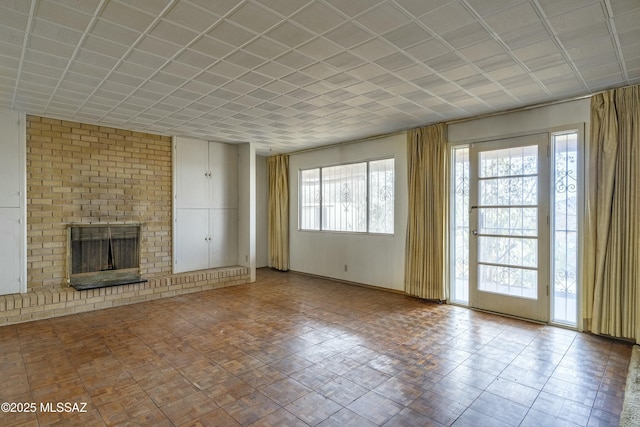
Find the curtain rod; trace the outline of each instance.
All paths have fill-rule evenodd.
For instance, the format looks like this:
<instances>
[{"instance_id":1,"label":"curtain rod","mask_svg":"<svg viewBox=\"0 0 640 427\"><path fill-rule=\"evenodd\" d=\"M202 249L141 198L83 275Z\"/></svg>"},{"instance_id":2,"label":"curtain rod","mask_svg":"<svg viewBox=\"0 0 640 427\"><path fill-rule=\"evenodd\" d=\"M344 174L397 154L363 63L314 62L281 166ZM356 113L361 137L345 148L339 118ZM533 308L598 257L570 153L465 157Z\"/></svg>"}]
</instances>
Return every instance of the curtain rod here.
<instances>
[{"instance_id":1,"label":"curtain rod","mask_svg":"<svg viewBox=\"0 0 640 427\"><path fill-rule=\"evenodd\" d=\"M446 121L443 123L448 126L453 124L457 124L492 117L530 110L570 102L590 98L595 94L590 94L561 100L551 101L545 103L537 104L496 112ZM384 134L379 134L368 137L325 145L303 149L283 154L291 155L300 154L345 145L363 142L401 134L413 129L436 123L430 123L419 126Z\"/></svg>"}]
</instances>

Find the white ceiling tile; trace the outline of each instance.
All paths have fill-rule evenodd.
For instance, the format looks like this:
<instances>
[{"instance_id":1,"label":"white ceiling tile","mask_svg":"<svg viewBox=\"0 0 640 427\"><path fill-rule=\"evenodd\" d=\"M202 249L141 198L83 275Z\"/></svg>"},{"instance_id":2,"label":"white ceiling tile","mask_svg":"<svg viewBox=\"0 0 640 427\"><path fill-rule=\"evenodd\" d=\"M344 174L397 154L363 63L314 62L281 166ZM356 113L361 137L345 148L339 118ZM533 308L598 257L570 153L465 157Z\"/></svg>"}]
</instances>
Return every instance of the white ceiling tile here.
<instances>
[{"instance_id":1,"label":"white ceiling tile","mask_svg":"<svg viewBox=\"0 0 640 427\"><path fill-rule=\"evenodd\" d=\"M610 34L609 28L607 24L603 22L599 23L594 23L594 25L575 30L570 32L559 34L558 37L566 49L570 49L589 43L591 40L609 36Z\"/></svg>"},{"instance_id":2,"label":"white ceiling tile","mask_svg":"<svg viewBox=\"0 0 640 427\"><path fill-rule=\"evenodd\" d=\"M263 37L261 37L252 41L244 47L244 51L245 50L254 54L262 57L269 60L273 59L282 54L288 50L288 48Z\"/></svg>"},{"instance_id":3,"label":"white ceiling tile","mask_svg":"<svg viewBox=\"0 0 640 427\"><path fill-rule=\"evenodd\" d=\"M289 16L311 2L311 0L256 0L260 3L277 13L284 16Z\"/></svg>"},{"instance_id":4,"label":"white ceiling tile","mask_svg":"<svg viewBox=\"0 0 640 427\"><path fill-rule=\"evenodd\" d=\"M129 48L127 46L114 43L104 39L92 36L88 36L85 40L83 47L91 51L104 55L116 58L122 58Z\"/></svg>"},{"instance_id":5,"label":"white ceiling tile","mask_svg":"<svg viewBox=\"0 0 640 427\"><path fill-rule=\"evenodd\" d=\"M232 81L224 86L224 90L233 92L238 95L242 95L247 94L252 91L256 89L256 87L242 82L236 81Z\"/></svg>"},{"instance_id":6,"label":"white ceiling tile","mask_svg":"<svg viewBox=\"0 0 640 427\"><path fill-rule=\"evenodd\" d=\"M117 1L109 1L101 13L101 17L112 22L136 31L143 31L155 20L153 15L142 12L139 10Z\"/></svg>"},{"instance_id":7,"label":"white ceiling tile","mask_svg":"<svg viewBox=\"0 0 640 427\"><path fill-rule=\"evenodd\" d=\"M217 59L197 52L189 49L188 49L176 56L175 60L181 63L186 64L201 70L205 69L217 61Z\"/></svg>"},{"instance_id":8,"label":"white ceiling tile","mask_svg":"<svg viewBox=\"0 0 640 427\"><path fill-rule=\"evenodd\" d=\"M265 34L269 37L289 47L295 47L312 39L314 35L302 28L289 22L285 22L267 33Z\"/></svg>"},{"instance_id":9,"label":"white ceiling tile","mask_svg":"<svg viewBox=\"0 0 640 427\"><path fill-rule=\"evenodd\" d=\"M174 56L181 48L179 45L168 42L164 40L161 40L151 36L146 36L137 46L136 50L154 55L154 56L163 58L166 60Z\"/></svg>"},{"instance_id":10,"label":"white ceiling tile","mask_svg":"<svg viewBox=\"0 0 640 427\"><path fill-rule=\"evenodd\" d=\"M352 22L347 22L343 24L325 34L324 37L345 48L350 48L373 37L371 34Z\"/></svg>"},{"instance_id":11,"label":"white ceiling tile","mask_svg":"<svg viewBox=\"0 0 640 427\"><path fill-rule=\"evenodd\" d=\"M540 21L540 18L530 3L526 2L504 10L490 16L485 17L484 21L490 26L492 30L499 34L511 31Z\"/></svg>"},{"instance_id":12,"label":"white ceiling tile","mask_svg":"<svg viewBox=\"0 0 640 427\"><path fill-rule=\"evenodd\" d=\"M542 23L535 23L533 24L505 34L500 34L500 38L504 41L511 50L514 50L528 46L532 44L538 43L548 39L551 37L546 28Z\"/></svg>"},{"instance_id":13,"label":"white ceiling tile","mask_svg":"<svg viewBox=\"0 0 640 427\"><path fill-rule=\"evenodd\" d=\"M350 17L354 17L361 14L374 7L378 4L384 0L352 0L348 1L340 0L324 0L329 4L330 4L338 10L343 13Z\"/></svg>"},{"instance_id":14,"label":"white ceiling tile","mask_svg":"<svg viewBox=\"0 0 640 427\"><path fill-rule=\"evenodd\" d=\"M362 64L366 61L354 55L349 52L345 51L324 61L327 62L326 63L341 70L347 70L355 67Z\"/></svg>"},{"instance_id":15,"label":"white ceiling tile","mask_svg":"<svg viewBox=\"0 0 640 427\"><path fill-rule=\"evenodd\" d=\"M240 76L239 76L237 80L243 82L256 86L262 86L274 80L269 77L253 71L250 71Z\"/></svg>"},{"instance_id":16,"label":"white ceiling tile","mask_svg":"<svg viewBox=\"0 0 640 427\"><path fill-rule=\"evenodd\" d=\"M89 64L85 64L78 62L74 62L69 66L68 71L77 73L85 75L89 77L94 78L101 80L109 74L110 70Z\"/></svg>"},{"instance_id":17,"label":"white ceiling tile","mask_svg":"<svg viewBox=\"0 0 640 427\"><path fill-rule=\"evenodd\" d=\"M251 3L246 3L232 13L228 19L233 22L256 33L262 33L278 24L283 19L267 9Z\"/></svg>"},{"instance_id":18,"label":"white ceiling tile","mask_svg":"<svg viewBox=\"0 0 640 427\"><path fill-rule=\"evenodd\" d=\"M341 52L342 48L325 39L321 38L316 39L312 40L304 45L298 47L296 50L310 57L318 60L322 60L335 55Z\"/></svg>"},{"instance_id":19,"label":"white ceiling tile","mask_svg":"<svg viewBox=\"0 0 640 427\"><path fill-rule=\"evenodd\" d=\"M375 77L385 74L385 70L382 68L374 64L366 64L359 66L348 71L347 74L351 75L361 80L366 81Z\"/></svg>"},{"instance_id":20,"label":"white ceiling tile","mask_svg":"<svg viewBox=\"0 0 640 427\"><path fill-rule=\"evenodd\" d=\"M36 18L33 25L32 33L41 37L67 44L73 46L74 46L81 40L82 32L63 26Z\"/></svg>"},{"instance_id":21,"label":"white ceiling tile","mask_svg":"<svg viewBox=\"0 0 640 427\"><path fill-rule=\"evenodd\" d=\"M630 47L636 45L640 39L640 28L637 29L618 34L619 41L622 47L628 46Z\"/></svg>"},{"instance_id":22,"label":"white ceiling tile","mask_svg":"<svg viewBox=\"0 0 640 427\"><path fill-rule=\"evenodd\" d=\"M390 42L394 45L401 49L404 49L428 39L432 37L430 33L414 22L410 22L383 35L383 38Z\"/></svg>"},{"instance_id":23,"label":"white ceiling tile","mask_svg":"<svg viewBox=\"0 0 640 427\"><path fill-rule=\"evenodd\" d=\"M603 6L599 3L595 3L588 6L573 10L571 12L549 18L556 32L561 34L570 32L581 29L586 27L590 27L598 23L605 23L607 20Z\"/></svg>"},{"instance_id":24,"label":"white ceiling tile","mask_svg":"<svg viewBox=\"0 0 640 427\"><path fill-rule=\"evenodd\" d=\"M383 3L379 5L361 15L356 18L357 21L371 30L376 33L381 34L407 23L409 21L409 17L404 14L397 8L390 3Z\"/></svg>"},{"instance_id":25,"label":"white ceiling tile","mask_svg":"<svg viewBox=\"0 0 640 427\"><path fill-rule=\"evenodd\" d=\"M449 0L432 0L428 1L420 0L395 0L399 5L408 11L408 12L417 17L425 14L445 5L451 1Z\"/></svg>"},{"instance_id":26,"label":"white ceiling tile","mask_svg":"<svg viewBox=\"0 0 640 427\"><path fill-rule=\"evenodd\" d=\"M308 29L318 34L323 33L342 24L346 19L329 7L319 2L314 2L295 14L292 18L294 20L303 27Z\"/></svg>"},{"instance_id":27,"label":"white ceiling tile","mask_svg":"<svg viewBox=\"0 0 640 427\"><path fill-rule=\"evenodd\" d=\"M284 65L293 69L299 69L309 65L315 61L311 58L300 53L295 51L291 51L277 58L277 63Z\"/></svg>"},{"instance_id":28,"label":"white ceiling tile","mask_svg":"<svg viewBox=\"0 0 640 427\"><path fill-rule=\"evenodd\" d=\"M576 9L580 8L598 1L599 0L565 0L561 1L553 0L538 0L538 2L542 8L547 17L552 17L569 12Z\"/></svg>"},{"instance_id":29,"label":"white ceiling tile","mask_svg":"<svg viewBox=\"0 0 640 427\"><path fill-rule=\"evenodd\" d=\"M308 85L316 81L316 79L309 76L300 72L294 72L283 77L282 76L282 80L290 83L295 85L299 87Z\"/></svg>"},{"instance_id":30,"label":"white ceiling tile","mask_svg":"<svg viewBox=\"0 0 640 427\"><path fill-rule=\"evenodd\" d=\"M69 62L67 58L52 55L48 53L41 52L33 50L29 50L25 56L24 59L31 62L44 65L62 69L66 68ZM18 52L14 57L16 60L20 60L20 55ZM3 46L12 47L9 45L5 45Z\"/></svg>"},{"instance_id":31,"label":"white ceiling tile","mask_svg":"<svg viewBox=\"0 0 640 427\"><path fill-rule=\"evenodd\" d=\"M85 31L91 19L91 15L95 10L91 10L90 14L82 12L77 7L65 7L62 3L49 0L45 0L40 2L39 3L36 13L39 19L42 19L50 22L54 22L60 25L80 31Z\"/></svg>"},{"instance_id":32,"label":"white ceiling tile","mask_svg":"<svg viewBox=\"0 0 640 427\"><path fill-rule=\"evenodd\" d=\"M127 46L131 46L139 37L141 33L118 25L102 19L97 19L92 29L91 34L113 42Z\"/></svg>"},{"instance_id":33,"label":"white ceiling tile","mask_svg":"<svg viewBox=\"0 0 640 427\"><path fill-rule=\"evenodd\" d=\"M10 9L0 6L0 25L19 30L23 31L26 30L28 19L28 14L19 12L13 9Z\"/></svg>"},{"instance_id":34,"label":"white ceiling tile","mask_svg":"<svg viewBox=\"0 0 640 427\"><path fill-rule=\"evenodd\" d=\"M382 57L386 56L395 52L396 50L387 43L379 39L373 39L355 47L350 50L360 56L368 60L373 61Z\"/></svg>"},{"instance_id":35,"label":"white ceiling tile","mask_svg":"<svg viewBox=\"0 0 640 427\"><path fill-rule=\"evenodd\" d=\"M220 18L219 16L192 5L186 2L177 2L166 15L164 19L193 30L198 33L204 31L217 22Z\"/></svg>"},{"instance_id":36,"label":"white ceiling tile","mask_svg":"<svg viewBox=\"0 0 640 427\"><path fill-rule=\"evenodd\" d=\"M198 33L174 24L165 20L161 20L153 29L149 34L151 36L164 41L179 45L185 45L190 43L198 37Z\"/></svg>"},{"instance_id":37,"label":"white ceiling tile","mask_svg":"<svg viewBox=\"0 0 640 427\"><path fill-rule=\"evenodd\" d=\"M172 61L164 67L163 71L186 79L190 79L203 70L200 68L188 65L187 64L175 61Z\"/></svg>"},{"instance_id":38,"label":"white ceiling tile","mask_svg":"<svg viewBox=\"0 0 640 427\"><path fill-rule=\"evenodd\" d=\"M264 63L266 61L262 58L247 52L241 51L237 51L230 55L225 58L225 60L235 64L244 68L251 69L256 67Z\"/></svg>"},{"instance_id":39,"label":"white ceiling tile","mask_svg":"<svg viewBox=\"0 0 640 427\"><path fill-rule=\"evenodd\" d=\"M232 23L224 21L207 33L210 37L227 43L233 46L238 47L243 45L255 37L255 34Z\"/></svg>"},{"instance_id":40,"label":"white ceiling tile","mask_svg":"<svg viewBox=\"0 0 640 427\"><path fill-rule=\"evenodd\" d=\"M26 32L10 28L4 26L0 26L0 40L4 43L10 44L11 45L22 46L24 41L25 33Z\"/></svg>"},{"instance_id":41,"label":"white ceiling tile","mask_svg":"<svg viewBox=\"0 0 640 427\"><path fill-rule=\"evenodd\" d=\"M629 11L623 14L614 17L615 26L617 32L623 33L627 31L633 30L637 28L638 22L640 22L640 1L638 8Z\"/></svg>"},{"instance_id":42,"label":"white ceiling tile","mask_svg":"<svg viewBox=\"0 0 640 427\"><path fill-rule=\"evenodd\" d=\"M411 65L415 64L415 61L402 53L398 52L399 53L394 53L383 58L378 59L375 63L387 70L392 71L407 67Z\"/></svg>"},{"instance_id":43,"label":"white ceiling tile","mask_svg":"<svg viewBox=\"0 0 640 427\"><path fill-rule=\"evenodd\" d=\"M23 67L23 71L28 72L35 74L51 77L58 79L62 76L63 71L62 69L45 66L41 64L35 64L24 60Z\"/></svg>"},{"instance_id":44,"label":"white ceiling tile","mask_svg":"<svg viewBox=\"0 0 640 427\"><path fill-rule=\"evenodd\" d=\"M479 15L484 17L488 15L493 14L501 10L522 2L527 0L513 0L509 1L499 0L465 0Z\"/></svg>"},{"instance_id":45,"label":"white ceiling tile","mask_svg":"<svg viewBox=\"0 0 640 427\"><path fill-rule=\"evenodd\" d=\"M156 69L163 65L166 61L166 59L138 49L134 49L127 57L126 60L135 64L151 68Z\"/></svg>"},{"instance_id":46,"label":"white ceiling tile","mask_svg":"<svg viewBox=\"0 0 640 427\"><path fill-rule=\"evenodd\" d=\"M453 2L421 17L420 21L427 25L429 28L438 33L443 33L475 22L474 16L466 9L462 3L458 2Z\"/></svg>"},{"instance_id":47,"label":"white ceiling tile","mask_svg":"<svg viewBox=\"0 0 640 427\"><path fill-rule=\"evenodd\" d=\"M237 78L247 70L236 65L226 61L220 61L207 70L210 71L221 76L232 78Z\"/></svg>"},{"instance_id":48,"label":"white ceiling tile","mask_svg":"<svg viewBox=\"0 0 640 427\"><path fill-rule=\"evenodd\" d=\"M442 34L442 38L448 43L456 49L461 49L465 47L476 43L483 40L491 39L491 36L480 23L476 22L470 24Z\"/></svg>"},{"instance_id":49,"label":"white ceiling tile","mask_svg":"<svg viewBox=\"0 0 640 427\"><path fill-rule=\"evenodd\" d=\"M279 78L288 74L293 71L289 68L275 62L268 62L256 68L255 71L269 77L275 78Z\"/></svg>"}]
</instances>

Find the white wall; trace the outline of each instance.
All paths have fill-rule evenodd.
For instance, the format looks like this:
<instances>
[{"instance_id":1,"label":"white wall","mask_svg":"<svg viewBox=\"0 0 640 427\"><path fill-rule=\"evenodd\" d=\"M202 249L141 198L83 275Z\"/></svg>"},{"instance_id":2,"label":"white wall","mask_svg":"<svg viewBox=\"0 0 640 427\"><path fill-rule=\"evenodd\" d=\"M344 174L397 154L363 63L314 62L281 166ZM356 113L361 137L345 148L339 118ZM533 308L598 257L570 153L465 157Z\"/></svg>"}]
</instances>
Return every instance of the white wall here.
<instances>
[{"instance_id":1,"label":"white wall","mask_svg":"<svg viewBox=\"0 0 640 427\"><path fill-rule=\"evenodd\" d=\"M590 99L583 99L542 107L526 110L448 125L448 139L450 143L468 142L486 140L531 133L543 132L556 129L568 125L586 123L585 140L588 140L588 127L590 112Z\"/></svg>"},{"instance_id":2,"label":"white wall","mask_svg":"<svg viewBox=\"0 0 640 427\"><path fill-rule=\"evenodd\" d=\"M256 156L256 172L255 176L256 184L256 268L267 267L268 263L268 197L269 193L268 188L268 179L266 161L266 157L260 156Z\"/></svg>"},{"instance_id":3,"label":"white wall","mask_svg":"<svg viewBox=\"0 0 640 427\"><path fill-rule=\"evenodd\" d=\"M290 269L296 271L403 291L405 238L407 214L407 175L406 134L403 133L373 140L335 146L303 153L290 155L289 162L290 198ZM382 235L308 231L298 231L298 174L301 169L374 159L385 157L395 157L395 233L391 235ZM348 265L348 272L344 271L344 265Z\"/></svg>"},{"instance_id":4,"label":"white wall","mask_svg":"<svg viewBox=\"0 0 640 427\"><path fill-rule=\"evenodd\" d=\"M238 265L249 267L252 282L256 281L256 206L255 202L256 198L256 176L255 172L256 166L255 159L256 159L254 143L243 143L238 146L239 155L238 160L238 259Z\"/></svg>"}]
</instances>

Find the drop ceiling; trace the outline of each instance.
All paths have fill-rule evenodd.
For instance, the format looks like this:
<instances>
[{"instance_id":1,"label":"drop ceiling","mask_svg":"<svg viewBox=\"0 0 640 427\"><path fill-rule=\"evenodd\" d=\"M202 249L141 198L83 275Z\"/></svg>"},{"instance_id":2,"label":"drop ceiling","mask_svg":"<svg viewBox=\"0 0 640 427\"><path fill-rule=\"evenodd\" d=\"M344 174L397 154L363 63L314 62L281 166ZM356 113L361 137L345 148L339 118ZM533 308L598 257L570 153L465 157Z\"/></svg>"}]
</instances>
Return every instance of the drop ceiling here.
<instances>
[{"instance_id":1,"label":"drop ceiling","mask_svg":"<svg viewBox=\"0 0 640 427\"><path fill-rule=\"evenodd\" d=\"M640 83L640 0L243 0L0 0L0 106L36 115L167 135L175 135L229 142L254 142L259 154L287 152L393 132L431 123L469 117L592 94L607 88Z\"/></svg>"}]
</instances>

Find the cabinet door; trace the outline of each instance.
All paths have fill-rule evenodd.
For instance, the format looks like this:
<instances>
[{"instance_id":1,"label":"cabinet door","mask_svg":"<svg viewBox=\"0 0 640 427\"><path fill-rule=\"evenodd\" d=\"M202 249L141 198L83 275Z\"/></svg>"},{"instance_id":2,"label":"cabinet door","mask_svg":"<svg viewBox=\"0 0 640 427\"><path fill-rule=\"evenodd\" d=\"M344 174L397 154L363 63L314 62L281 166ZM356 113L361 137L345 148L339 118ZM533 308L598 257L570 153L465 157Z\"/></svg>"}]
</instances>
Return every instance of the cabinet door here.
<instances>
[{"instance_id":1,"label":"cabinet door","mask_svg":"<svg viewBox=\"0 0 640 427\"><path fill-rule=\"evenodd\" d=\"M209 148L209 162L211 173L211 180L210 184L211 194L211 208L238 208L238 151L237 146L229 144L211 142Z\"/></svg>"},{"instance_id":2,"label":"cabinet door","mask_svg":"<svg viewBox=\"0 0 640 427\"><path fill-rule=\"evenodd\" d=\"M0 241L0 295L16 293L21 292L20 275L20 226L20 208L0 208Z\"/></svg>"},{"instance_id":3,"label":"cabinet door","mask_svg":"<svg viewBox=\"0 0 640 427\"><path fill-rule=\"evenodd\" d=\"M209 234L209 209L177 209L176 234L175 232L176 244L176 259L175 272L181 272L205 269L209 267L209 249L210 241L208 240Z\"/></svg>"},{"instance_id":4,"label":"cabinet door","mask_svg":"<svg viewBox=\"0 0 640 427\"><path fill-rule=\"evenodd\" d=\"M210 268L237 265L238 263L238 226L237 209L211 209L210 214L210 230L211 235L210 248Z\"/></svg>"},{"instance_id":5,"label":"cabinet door","mask_svg":"<svg viewBox=\"0 0 640 427\"><path fill-rule=\"evenodd\" d=\"M0 207L19 207L20 205L20 133L19 114L12 111L0 111Z\"/></svg>"},{"instance_id":6,"label":"cabinet door","mask_svg":"<svg viewBox=\"0 0 640 427\"><path fill-rule=\"evenodd\" d=\"M179 208L208 208L210 203L209 200L209 185L210 179L208 175L210 171L208 160L208 142L204 141L185 138L177 138L176 161L177 178L176 199L176 206Z\"/></svg>"}]
</instances>

